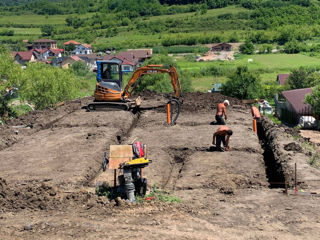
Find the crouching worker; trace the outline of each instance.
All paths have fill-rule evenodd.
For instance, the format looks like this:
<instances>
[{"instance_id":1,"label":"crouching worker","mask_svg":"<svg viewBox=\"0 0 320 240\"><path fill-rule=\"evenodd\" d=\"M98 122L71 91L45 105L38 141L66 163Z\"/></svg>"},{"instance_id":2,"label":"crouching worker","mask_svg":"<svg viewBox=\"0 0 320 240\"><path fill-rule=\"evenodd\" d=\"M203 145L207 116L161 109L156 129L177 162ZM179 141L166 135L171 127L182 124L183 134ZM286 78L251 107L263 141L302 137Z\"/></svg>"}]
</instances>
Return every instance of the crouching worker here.
<instances>
[{"instance_id":1,"label":"crouching worker","mask_svg":"<svg viewBox=\"0 0 320 240\"><path fill-rule=\"evenodd\" d=\"M215 145L216 143L216 147L218 151L224 151L221 147L221 142L222 142L225 148L225 151L227 151L230 149L229 145L229 141L230 137L233 133L233 132L229 127L225 126L221 126L213 135L213 139L212 144Z\"/></svg>"}]
</instances>

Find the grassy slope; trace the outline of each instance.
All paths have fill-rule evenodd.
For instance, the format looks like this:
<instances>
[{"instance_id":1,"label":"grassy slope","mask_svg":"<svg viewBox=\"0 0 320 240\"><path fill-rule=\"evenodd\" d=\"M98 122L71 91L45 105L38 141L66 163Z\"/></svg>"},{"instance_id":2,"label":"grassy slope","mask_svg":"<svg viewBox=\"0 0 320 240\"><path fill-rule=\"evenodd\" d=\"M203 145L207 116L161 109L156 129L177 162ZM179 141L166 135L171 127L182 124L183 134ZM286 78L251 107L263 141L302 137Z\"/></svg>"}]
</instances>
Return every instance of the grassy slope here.
<instances>
[{"instance_id":1,"label":"grassy slope","mask_svg":"<svg viewBox=\"0 0 320 240\"><path fill-rule=\"evenodd\" d=\"M181 69L185 69L193 71L200 71L200 69L204 67L217 66L221 66L227 68L231 70L238 66L242 65L246 65L252 70L260 70L264 71L260 76L263 82L271 82L276 81L276 78L279 73L290 73L292 69L300 67L320 67L320 62L318 58L306 56L301 54L269 54L267 55L261 55L243 56L241 59L233 61L227 61L223 62L219 61L205 62L189 62L182 60L178 61L178 65ZM193 85L196 90L206 92L207 90L212 88L212 84L226 81L227 77L209 77L208 76L199 78L199 77L193 79ZM253 63L248 63L249 58L253 59Z\"/></svg>"}]
</instances>

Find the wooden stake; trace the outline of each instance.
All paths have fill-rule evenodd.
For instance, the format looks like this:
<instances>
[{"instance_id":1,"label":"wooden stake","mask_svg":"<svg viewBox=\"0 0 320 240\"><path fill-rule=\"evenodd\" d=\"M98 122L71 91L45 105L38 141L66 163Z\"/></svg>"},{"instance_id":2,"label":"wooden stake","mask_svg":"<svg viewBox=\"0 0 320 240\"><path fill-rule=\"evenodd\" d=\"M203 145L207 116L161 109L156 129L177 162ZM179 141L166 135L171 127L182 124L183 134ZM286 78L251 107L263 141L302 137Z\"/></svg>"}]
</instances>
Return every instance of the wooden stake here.
<instances>
[{"instance_id":1,"label":"wooden stake","mask_svg":"<svg viewBox=\"0 0 320 240\"><path fill-rule=\"evenodd\" d=\"M295 170L294 185L294 194L297 195L297 163L295 163Z\"/></svg>"}]
</instances>

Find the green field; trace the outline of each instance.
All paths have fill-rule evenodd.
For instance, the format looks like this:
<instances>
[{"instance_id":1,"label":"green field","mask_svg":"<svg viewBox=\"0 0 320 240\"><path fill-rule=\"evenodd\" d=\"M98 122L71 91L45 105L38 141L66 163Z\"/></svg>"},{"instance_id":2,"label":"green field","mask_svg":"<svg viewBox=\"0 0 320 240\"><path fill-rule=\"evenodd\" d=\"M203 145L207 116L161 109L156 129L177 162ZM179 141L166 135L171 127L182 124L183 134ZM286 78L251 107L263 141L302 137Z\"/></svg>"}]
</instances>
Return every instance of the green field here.
<instances>
[{"instance_id":1,"label":"green field","mask_svg":"<svg viewBox=\"0 0 320 240\"><path fill-rule=\"evenodd\" d=\"M65 19L70 16L76 16L82 18L84 18L92 16L94 14L88 13L87 14L79 15L74 14L66 15L37 15L33 14L27 15L16 15L2 16L0 19L0 24L25 24L42 25L46 24L61 25L65 25Z\"/></svg>"},{"instance_id":2,"label":"green field","mask_svg":"<svg viewBox=\"0 0 320 240\"><path fill-rule=\"evenodd\" d=\"M246 65L251 70L256 70L260 76L262 82L276 82L277 75L281 73L290 73L294 69L300 67L316 67L320 69L320 59L315 57L311 57L300 54L269 54L267 55L258 55L246 56L248 55L241 56L241 59L230 61L220 62L222 61L200 62L190 62L180 59L177 63L181 70L188 70L193 72L197 72L204 68L214 66L219 66L225 68L230 69L230 74L237 66ZM208 76L204 76L202 77L194 77L192 82L193 88L197 91L206 92L207 90L212 88L212 84L217 83L222 83L227 80L227 76L220 77ZM253 62L247 63L249 58L253 59Z\"/></svg>"},{"instance_id":3,"label":"green field","mask_svg":"<svg viewBox=\"0 0 320 240\"><path fill-rule=\"evenodd\" d=\"M40 28L9 28L13 30L14 30L14 35L41 35L41 31Z\"/></svg>"}]
</instances>

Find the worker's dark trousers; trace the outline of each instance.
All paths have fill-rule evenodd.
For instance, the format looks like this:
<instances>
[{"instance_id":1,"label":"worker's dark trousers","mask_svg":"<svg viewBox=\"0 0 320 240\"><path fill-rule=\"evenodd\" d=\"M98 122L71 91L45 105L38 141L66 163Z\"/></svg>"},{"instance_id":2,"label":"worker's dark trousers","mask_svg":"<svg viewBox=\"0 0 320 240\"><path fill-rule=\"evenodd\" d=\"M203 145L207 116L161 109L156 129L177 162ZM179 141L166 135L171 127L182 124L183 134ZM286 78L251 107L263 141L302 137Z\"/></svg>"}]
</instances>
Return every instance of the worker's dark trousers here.
<instances>
[{"instance_id":1,"label":"worker's dark trousers","mask_svg":"<svg viewBox=\"0 0 320 240\"><path fill-rule=\"evenodd\" d=\"M262 127L261 118L254 118L256 119L257 127L257 132L259 139L261 138L262 134Z\"/></svg>"},{"instance_id":2,"label":"worker's dark trousers","mask_svg":"<svg viewBox=\"0 0 320 240\"><path fill-rule=\"evenodd\" d=\"M226 125L226 124L222 116L223 115L216 115L215 118L217 123L215 124L220 125Z\"/></svg>"},{"instance_id":3,"label":"worker's dark trousers","mask_svg":"<svg viewBox=\"0 0 320 240\"><path fill-rule=\"evenodd\" d=\"M226 145L226 141L225 136L223 136L217 135L216 138L216 144L217 150L222 150L221 145L221 141L225 147Z\"/></svg>"}]
</instances>

